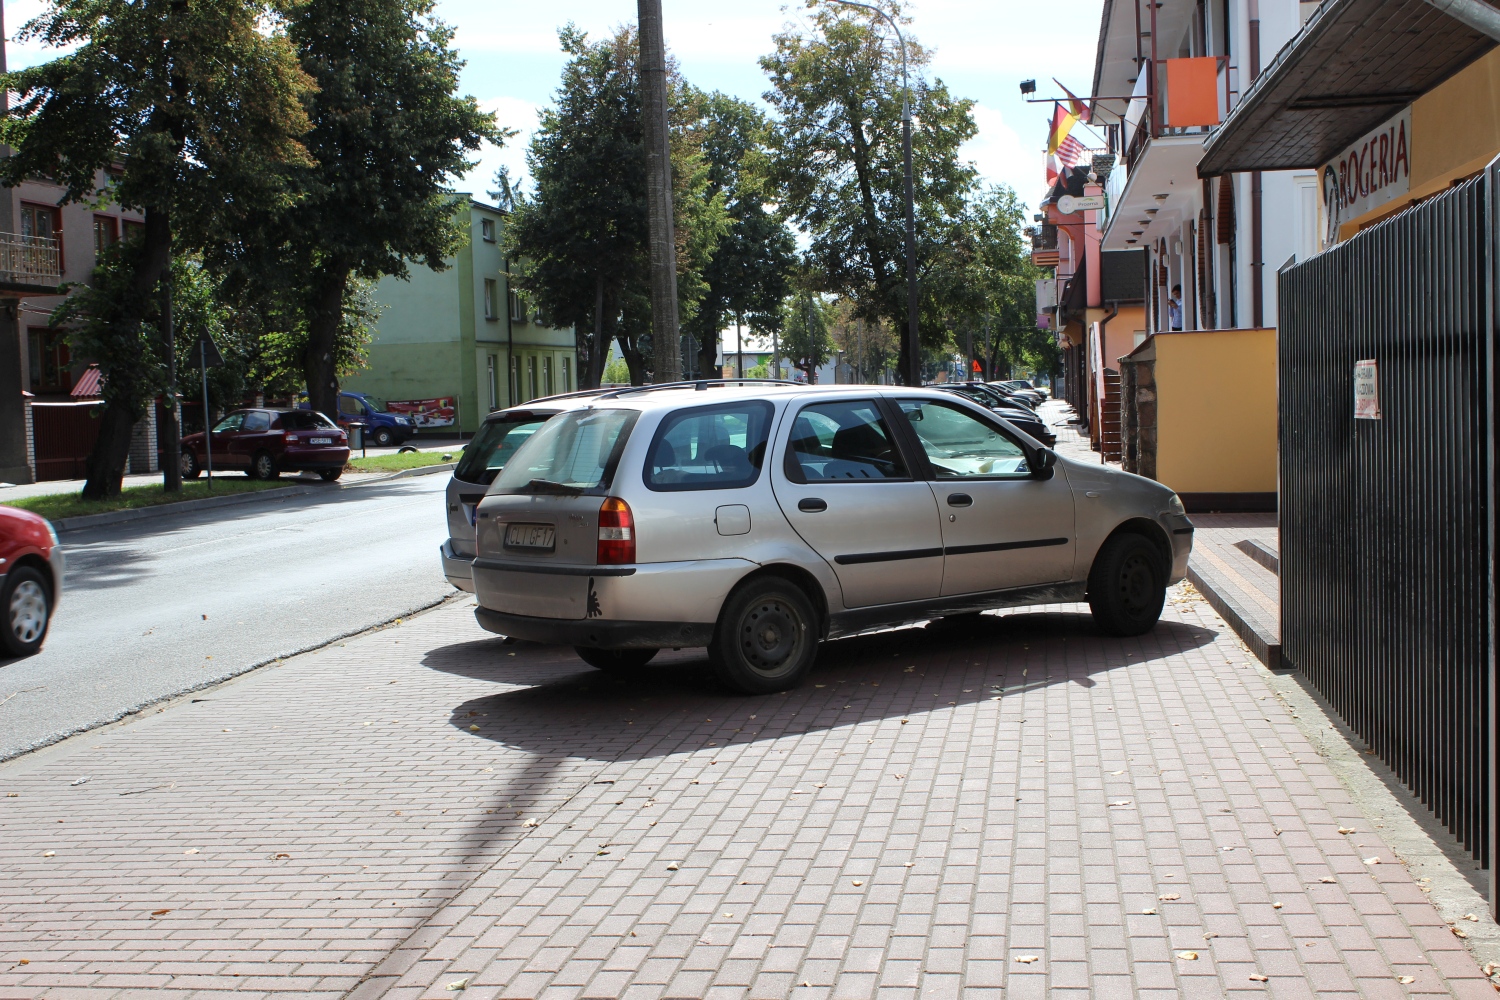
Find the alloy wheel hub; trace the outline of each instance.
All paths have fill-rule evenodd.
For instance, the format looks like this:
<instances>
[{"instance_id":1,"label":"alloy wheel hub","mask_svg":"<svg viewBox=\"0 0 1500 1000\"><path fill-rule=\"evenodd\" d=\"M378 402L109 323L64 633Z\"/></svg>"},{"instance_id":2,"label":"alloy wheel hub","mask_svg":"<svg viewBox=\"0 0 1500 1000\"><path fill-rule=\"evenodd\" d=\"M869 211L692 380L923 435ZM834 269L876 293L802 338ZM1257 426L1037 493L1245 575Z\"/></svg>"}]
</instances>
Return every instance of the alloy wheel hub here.
<instances>
[{"instance_id":1,"label":"alloy wheel hub","mask_svg":"<svg viewBox=\"0 0 1500 1000\"><path fill-rule=\"evenodd\" d=\"M11 630L18 640L28 644L36 641L45 628L47 620L46 596L40 585L31 580L23 580L12 593L9 610Z\"/></svg>"}]
</instances>

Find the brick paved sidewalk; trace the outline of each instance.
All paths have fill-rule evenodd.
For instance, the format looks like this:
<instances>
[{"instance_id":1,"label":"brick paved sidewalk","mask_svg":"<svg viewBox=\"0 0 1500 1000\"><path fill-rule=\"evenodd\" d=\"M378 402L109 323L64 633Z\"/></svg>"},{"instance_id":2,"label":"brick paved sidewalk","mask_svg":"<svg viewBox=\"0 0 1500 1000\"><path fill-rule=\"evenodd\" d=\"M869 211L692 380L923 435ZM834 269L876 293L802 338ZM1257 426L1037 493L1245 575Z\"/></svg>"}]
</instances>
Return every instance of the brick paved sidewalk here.
<instances>
[{"instance_id":1,"label":"brick paved sidewalk","mask_svg":"<svg viewBox=\"0 0 1500 1000\"><path fill-rule=\"evenodd\" d=\"M1225 996L1322 997L1493 996L1493 988L1269 688L1266 674L1200 597L1179 588L1159 629L1140 640L1102 639L1078 606L861 637L828 646L809 685L786 695L745 699L716 691L696 650L670 654L643 681L623 682L590 670L563 651L505 644L475 627L467 600L248 676L130 723L88 734L0 768L0 998L278 996L471 998Z\"/></svg>"}]
</instances>

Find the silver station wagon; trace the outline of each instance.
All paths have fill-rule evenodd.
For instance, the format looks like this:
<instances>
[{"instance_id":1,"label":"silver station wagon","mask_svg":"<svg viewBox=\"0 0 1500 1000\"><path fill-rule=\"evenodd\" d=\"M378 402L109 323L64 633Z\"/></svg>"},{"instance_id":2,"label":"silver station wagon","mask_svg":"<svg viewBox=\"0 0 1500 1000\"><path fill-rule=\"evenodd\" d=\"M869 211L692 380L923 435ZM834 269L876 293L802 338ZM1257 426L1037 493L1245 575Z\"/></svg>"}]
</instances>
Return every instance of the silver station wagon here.
<instances>
[{"instance_id":1,"label":"silver station wagon","mask_svg":"<svg viewBox=\"0 0 1500 1000\"><path fill-rule=\"evenodd\" d=\"M617 390L582 399L535 428L504 464L475 510L478 550L471 567L480 625L494 633L537 642L573 645L583 660L600 669L623 672L645 665L660 648L706 647L715 672L733 690L761 694L794 686L808 674L821 640L920 621L1019 606L1086 601L1104 633L1131 636L1152 629L1161 614L1166 587L1185 575L1194 530L1176 494L1152 480L1060 457L985 408L952 394L917 388L706 382Z\"/></svg>"}]
</instances>

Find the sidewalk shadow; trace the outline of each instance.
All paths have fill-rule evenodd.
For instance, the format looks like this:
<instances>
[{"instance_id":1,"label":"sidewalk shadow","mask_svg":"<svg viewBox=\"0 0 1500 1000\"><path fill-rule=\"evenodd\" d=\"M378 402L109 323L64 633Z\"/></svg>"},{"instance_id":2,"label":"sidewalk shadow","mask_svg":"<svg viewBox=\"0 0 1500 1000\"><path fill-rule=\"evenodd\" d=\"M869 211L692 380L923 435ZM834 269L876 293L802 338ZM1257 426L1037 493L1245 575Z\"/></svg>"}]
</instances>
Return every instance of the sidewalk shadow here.
<instances>
[{"instance_id":1,"label":"sidewalk shadow","mask_svg":"<svg viewBox=\"0 0 1500 1000\"><path fill-rule=\"evenodd\" d=\"M1028 690L1070 682L1089 689L1102 672L1207 645L1218 637L1215 631L1166 620L1144 638L1120 639L1100 635L1087 612L1046 610L985 616L964 624L933 623L825 643L810 679L795 691L749 697L726 692L715 680L703 649L666 651L638 674L624 679L587 667L568 648L490 640L460 643L431 650L422 661L434 670L521 686L465 702L452 710L451 723L458 729L524 752L608 761L636 760L715 745L737 744L829 729L881 718L906 718L929 710L988 700L998 693L1007 698Z\"/></svg>"}]
</instances>

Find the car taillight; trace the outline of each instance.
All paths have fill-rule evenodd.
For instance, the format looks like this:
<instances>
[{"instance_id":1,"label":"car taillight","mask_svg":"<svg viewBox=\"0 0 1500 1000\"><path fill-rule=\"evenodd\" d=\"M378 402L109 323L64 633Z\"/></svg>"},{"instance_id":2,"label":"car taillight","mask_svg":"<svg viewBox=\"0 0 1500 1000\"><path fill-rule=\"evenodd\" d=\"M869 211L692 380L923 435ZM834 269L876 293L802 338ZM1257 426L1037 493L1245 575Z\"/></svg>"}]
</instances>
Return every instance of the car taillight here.
<instances>
[{"instance_id":1,"label":"car taillight","mask_svg":"<svg viewBox=\"0 0 1500 1000\"><path fill-rule=\"evenodd\" d=\"M288 445L295 443L296 439L293 433L289 432L284 432L283 437L283 443Z\"/></svg>"},{"instance_id":2,"label":"car taillight","mask_svg":"<svg viewBox=\"0 0 1500 1000\"><path fill-rule=\"evenodd\" d=\"M633 515L627 503L620 498L607 498L600 508L596 562L600 565L633 564L636 558Z\"/></svg>"}]
</instances>

